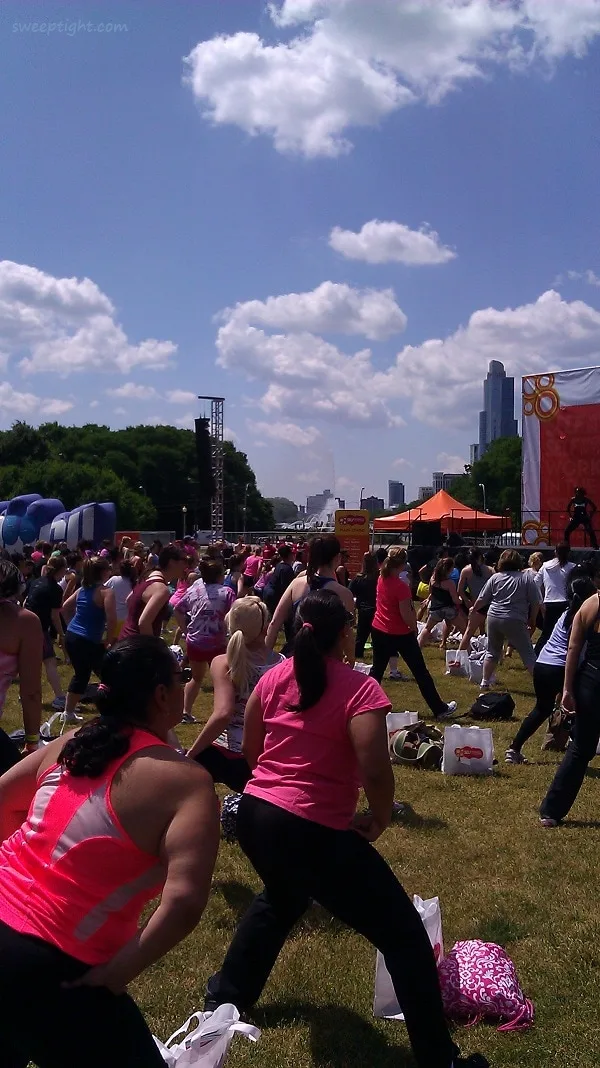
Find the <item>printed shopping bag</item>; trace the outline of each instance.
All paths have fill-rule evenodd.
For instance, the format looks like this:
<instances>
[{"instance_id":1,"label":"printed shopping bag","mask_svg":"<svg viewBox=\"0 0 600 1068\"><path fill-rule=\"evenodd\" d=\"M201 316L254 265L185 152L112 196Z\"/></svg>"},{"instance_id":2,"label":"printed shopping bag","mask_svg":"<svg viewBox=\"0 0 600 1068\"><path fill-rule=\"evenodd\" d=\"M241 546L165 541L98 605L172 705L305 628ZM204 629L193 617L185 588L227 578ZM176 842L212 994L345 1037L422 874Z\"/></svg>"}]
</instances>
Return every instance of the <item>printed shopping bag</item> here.
<instances>
[{"instance_id":1,"label":"printed shopping bag","mask_svg":"<svg viewBox=\"0 0 600 1068\"><path fill-rule=\"evenodd\" d=\"M531 1026L534 1016L534 1004L525 997L519 982L514 964L501 946L477 940L457 942L441 964L439 973L445 1012L450 1019L462 1022L474 1023L484 1019L490 1019L501 1023L497 1030L502 1032L523 1030Z\"/></svg>"},{"instance_id":2,"label":"printed shopping bag","mask_svg":"<svg viewBox=\"0 0 600 1068\"><path fill-rule=\"evenodd\" d=\"M375 989L373 1012L374 1017L404 1020L389 973L382 954L378 951L376 962ZM438 896L424 901L416 894L413 899L413 903L420 915L433 949L436 961L439 965L444 955L441 913Z\"/></svg>"},{"instance_id":3,"label":"printed shopping bag","mask_svg":"<svg viewBox=\"0 0 600 1068\"><path fill-rule=\"evenodd\" d=\"M458 725L453 725L445 728L444 737L444 747L442 763L442 770L445 774L456 775L482 775L491 774L493 769L494 755L493 735L491 728L469 727Z\"/></svg>"},{"instance_id":4,"label":"printed shopping bag","mask_svg":"<svg viewBox=\"0 0 600 1068\"><path fill-rule=\"evenodd\" d=\"M241 1033L253 1041L257 1041L261 1033L256 1027L240 1022L240 1014L234 1005L224 1003L212 1013L195 1012L164 1044L155 1038L154 1040L168 1068L220 1068L224 1065L228 1049L235 1033ZM196 1026L189 1030L194 1021L198 1021Z\"/></svg>"}]
</instances>

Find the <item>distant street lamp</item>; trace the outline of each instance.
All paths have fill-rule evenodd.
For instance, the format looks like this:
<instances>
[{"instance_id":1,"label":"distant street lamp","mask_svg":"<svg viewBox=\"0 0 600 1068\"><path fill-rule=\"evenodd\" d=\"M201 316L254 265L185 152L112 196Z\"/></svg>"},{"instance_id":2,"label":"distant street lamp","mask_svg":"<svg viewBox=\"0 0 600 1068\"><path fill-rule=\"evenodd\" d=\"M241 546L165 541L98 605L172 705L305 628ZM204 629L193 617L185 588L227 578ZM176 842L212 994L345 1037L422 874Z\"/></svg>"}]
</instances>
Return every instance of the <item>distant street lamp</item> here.
<instances>
[{"instance_id":1,"label":"distant street lamp","mask_svg":"<svg viewBox=\"0 0 600 1068\"><path fill-rule=\"evenodd\" d=\"M365 489L365 487L362 487L360 491L360 500L359 509L362 510L363 508L363 497Z\"/></svg>"},{"instance_id":2,"label":"distant street lamp","mask_svg":"<svg viewBox=\"0 0 600 1068\"><path fill-rule=\"evenodd\" d=\"M483 502L483 506L484 512L487 512L486 488L485 484L481 483L480 483L478 487L482 489Z\"/></svg>"},{"instance_id":3,"label":"distant street lamp","mask_svg":"<svg viewBox=\"0 0 600 1068\"><path fill-rule=\"evenodd\" d=\"M187 510L188 512L187 506L183 505L182 508L183 533L183 538L187 537L186 536L186 524Z\"/></svg>"}]
</instances>

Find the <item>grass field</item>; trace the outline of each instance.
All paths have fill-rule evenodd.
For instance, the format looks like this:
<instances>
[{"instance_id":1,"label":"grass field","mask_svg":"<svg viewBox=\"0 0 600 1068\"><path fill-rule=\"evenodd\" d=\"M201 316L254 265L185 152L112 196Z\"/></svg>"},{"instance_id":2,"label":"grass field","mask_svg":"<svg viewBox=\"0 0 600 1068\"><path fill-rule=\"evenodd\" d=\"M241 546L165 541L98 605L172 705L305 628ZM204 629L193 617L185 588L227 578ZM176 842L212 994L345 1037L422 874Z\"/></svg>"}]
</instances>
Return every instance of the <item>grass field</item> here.
<instances>
[{"instance_id":1,"label":"grass field","mask_svg":"<svg viewBox=\"0 0 600 1068\"><path fill-rule=\"evenodd\" d=\"M522 1034L498 1034L489 1026L456 1029L456 1038L465 1053L480 1049L494 1066L594 1068L600 1064L598 1021L600 997L600 909L598 904L600 827L600 762L592 764L570 820L557 831L539 829L536 811L560 757L540 751L541 736L535 736L525 748L531 767L506 767L503 754L515 729L515 721L493 726L498 768L492 778L447 777L439 773L396 768L396 798L409 802L417 815L408 823L392 825L377 844L409 893L441 898L446 949L457 940L477 937L503 944L515 962L522 985L537 1007L534 1028ZM316 907L305 918L285 946L253 1019L264 1031L257 1046L235 1038L227 1068L408 1068L413 1064L402 1023L374 1021L372 1014L375 950ZM238 919L258 887L257 877L237 846L221 844L211 899L201 924L192 936L131 988L155 1033L164 1039L202 1002L205 980L221 961ZM478 691L465 680L445 677L442 653L435 648L425 653L443 696L459 700L459 713L466 713ZM501 667L499 678L514 696L520 721L532 705L531 681L518 662ZM415 684L385 682L395 710L424 707ZM18 699L13 687L2 724L8 730L18 725ZM196 715L206 719L212 703L208 690L198 700ZM197 728L189 727L179 731L184 742L191 743Z\"/></svg>"}]
</instances>

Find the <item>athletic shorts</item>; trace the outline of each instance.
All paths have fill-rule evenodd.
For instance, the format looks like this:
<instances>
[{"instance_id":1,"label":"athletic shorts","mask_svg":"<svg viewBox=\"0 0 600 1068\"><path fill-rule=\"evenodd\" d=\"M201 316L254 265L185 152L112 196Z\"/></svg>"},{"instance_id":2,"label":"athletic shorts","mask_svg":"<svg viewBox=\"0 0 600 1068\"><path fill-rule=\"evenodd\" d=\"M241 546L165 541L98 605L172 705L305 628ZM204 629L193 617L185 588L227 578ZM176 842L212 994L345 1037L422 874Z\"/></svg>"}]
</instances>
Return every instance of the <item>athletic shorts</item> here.
<instances>
[{"instance_id":1,"label":"athletic shorts","mask_svg":"<svg viewBox=\"0 0 600 1068\"><path fill-rule=\"evenodd\" d=\"M458 611L456 607L446 608L433 611L430 612L429 619L435 623L446 622L451 622L456 619L458 615Z\"/></svg>"},{"instance_id":2,"label":"athletic shorts","mask_svg":"<svg viewBox=\"0 0 600 1068\"><path fill-rule=\"evenodd\" d=\"M45 661L55 657L55 652L53 642L49 632L43 632L43 647L42 660Z\"/></svg>"},{"instance_id":3,"label":"athletic shorts","mask_svg":"<svg viewBox=\"0 0 600 1068\"><path fill-rule=\"evenodd\" d=\"M205 663L210 664L215 657L226 652L226 646L216 649L209 650L195 646L187 641L186 646L187 655L190 663Z\"/></svg>"}]
</instances>

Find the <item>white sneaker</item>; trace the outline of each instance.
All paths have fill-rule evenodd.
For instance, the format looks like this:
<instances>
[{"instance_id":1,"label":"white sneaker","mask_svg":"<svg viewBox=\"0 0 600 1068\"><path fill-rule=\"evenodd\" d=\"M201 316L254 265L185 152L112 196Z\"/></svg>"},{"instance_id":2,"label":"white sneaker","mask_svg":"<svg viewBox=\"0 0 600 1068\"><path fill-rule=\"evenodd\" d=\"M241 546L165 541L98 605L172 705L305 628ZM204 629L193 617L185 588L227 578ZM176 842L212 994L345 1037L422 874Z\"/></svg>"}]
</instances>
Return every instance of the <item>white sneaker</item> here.
<instances>
[{"instance_id":1,"label":"white sneaker","mask_svg":"<svg viewBox=\"0 0 600 1068\"><path fill-rule=\"evenodd\" d=\"M447 703L446 711L441 713L434 718L438 721L446 720L452 717L458 708L458 704L455 700Z\"/></svg>"},{"instance_id":2,"label":"white sneaker","mask_svg":"<svg viewBox=\"0 0 600 1068\"><path fill-rule=\"evenodd\" d=\"M395 681L403 682L407 682L412 681L409 677L404 675L400 670L389 671L389 679Z\"/></svg>"},{"instance_id":3,"label":"white sneaker","mask_svg":"<svg viewBox=\"0 0 600 1068\"><path fill-rule=\"evenodd\" d=\"M184 724L197 724L198 722L195 716L191 713L184 713L181 722Z\"/></svg>"}]
</instances>

